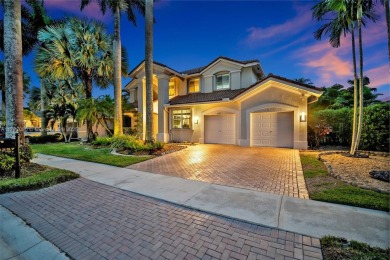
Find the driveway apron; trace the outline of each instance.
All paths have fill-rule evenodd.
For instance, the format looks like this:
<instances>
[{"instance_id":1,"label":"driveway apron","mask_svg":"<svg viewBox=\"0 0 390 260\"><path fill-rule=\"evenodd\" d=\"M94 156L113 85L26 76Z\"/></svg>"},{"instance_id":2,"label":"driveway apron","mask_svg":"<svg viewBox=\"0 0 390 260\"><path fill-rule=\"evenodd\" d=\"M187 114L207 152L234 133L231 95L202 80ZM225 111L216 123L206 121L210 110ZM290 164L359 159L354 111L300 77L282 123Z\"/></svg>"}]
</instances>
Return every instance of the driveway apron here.
<instances>
[{"instance_id":1,"label":"driveway apron","mask_svg":"<svg viewBox=\"0 0 390 260\"><path fill-rule=\"evenodd\" d=\"M202 145L191 145L180 151L159 157L127 167L129 168L143 171L194 180L229 186L249 189L294 197L308 199L308 193L304 179L298 150L283 148L259 147L243 147L232 145L200 144Z\"/></svg>"}]
</instances>

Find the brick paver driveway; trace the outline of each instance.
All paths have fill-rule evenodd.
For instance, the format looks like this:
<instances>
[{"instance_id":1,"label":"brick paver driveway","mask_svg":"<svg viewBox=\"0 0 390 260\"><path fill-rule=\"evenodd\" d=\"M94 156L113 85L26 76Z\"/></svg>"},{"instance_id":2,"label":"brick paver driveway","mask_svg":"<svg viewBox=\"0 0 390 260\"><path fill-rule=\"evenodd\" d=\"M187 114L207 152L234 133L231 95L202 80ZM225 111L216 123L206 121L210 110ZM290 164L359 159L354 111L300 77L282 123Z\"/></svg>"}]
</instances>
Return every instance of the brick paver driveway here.
<instances>
[{"instance_id":1,"label":"brick paver driveway","mask_svg":"<svg viewBox=\"0 0 390 260\"><path fill-rule=\"evenodd\" d=\"M261 147L257 148L253 147L250 148L231 145L208 145L200 145L190 146L180 151L130 166L129 168L155 173L224 185L251 189L302 198L309 198L304 179L298 150L289 149Z\"/></svg>"},{"instance_id":2,"label":"brick paver driveway","mask_svg":"<svg viewBox=\"0 0 390 260\"><path fill-rule=\"evenodd\" d=\"M0 204L4 206L25 220L45 238L50 241L74 259L213 259L322 259L319 240L314 238L279 230L251 224L227 218L204 213L168 203L138 195L81 178L48 188L35 191L12 193L0 196Z\"/></svg>"}]
</instances>

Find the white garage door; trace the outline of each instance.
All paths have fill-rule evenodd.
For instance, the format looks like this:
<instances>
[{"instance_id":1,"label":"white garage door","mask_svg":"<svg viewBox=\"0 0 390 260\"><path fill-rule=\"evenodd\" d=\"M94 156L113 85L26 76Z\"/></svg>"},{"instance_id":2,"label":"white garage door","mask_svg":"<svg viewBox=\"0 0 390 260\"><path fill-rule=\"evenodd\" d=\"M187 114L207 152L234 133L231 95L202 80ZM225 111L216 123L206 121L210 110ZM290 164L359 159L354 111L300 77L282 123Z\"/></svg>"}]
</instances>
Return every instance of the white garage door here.
<instances>
[{"instance_id":1,"label":"white garage door","mask_svg":"<svg viewBox=\"0 0 390 260\"><path fill-rule=\"evenodd\" d=\"M293 147L294 128L293 121L293 112L266 112L262 113L251 113L251 146L260 146L283 147Z\"/></svg>"},{"instance_id":2,"label":"white garage door","mask_svg":"<svg viewBox=\"0 0 390 260\"><path fill-rule=\"evenodd\" d=\"M205 139L205 143L229 144L235 144L235 115L227 114L223 115L215 115L205 116L205 126L204 131Z\"/></svg>"}]
</instances>

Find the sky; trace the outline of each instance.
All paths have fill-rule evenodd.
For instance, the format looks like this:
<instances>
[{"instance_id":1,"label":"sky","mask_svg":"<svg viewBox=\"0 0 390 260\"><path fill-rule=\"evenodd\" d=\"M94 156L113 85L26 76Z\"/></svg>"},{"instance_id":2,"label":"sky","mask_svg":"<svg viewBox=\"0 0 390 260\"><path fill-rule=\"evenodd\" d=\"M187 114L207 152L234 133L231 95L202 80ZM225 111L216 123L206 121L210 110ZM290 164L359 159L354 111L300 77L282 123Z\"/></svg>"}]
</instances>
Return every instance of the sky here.
<instances>
[{"instance_id":1,"label":"sky","mask_svg":"<svg viewBox=\"0 0 390 260\"><path fill-rule=\"evenodd\" d=\"M156 22L154 26L154 47L153 54L154 60L162 63L178 71L189 69L206 65L218 56L225 56L239 60L258 59L266 74L271 73L292 79L301 78L308 78L318 87L329 86L338 83L348 87L347 79L353 79L351 41L350 35L342 39L340 48L331 48L326 36L320 41L314 39L313 33L322 24L312 19L311 8L317 1L217 1L159 0L154 6L154 14ZM390 100L390 83L389 64L387 56L387 39L384 7L379 5L375 8L379 17L376 23L370 22L363 30L364 74L370 78L371 82L370 86L377 88L378 93L382 93L381 100ZM80 0L44 0L49 16L57 18L72 16L84 17L101 20L109 33L113 33L113 16L109 11L103 16L97 4L92 2L82 13L79 9ZM144 59L145 27L144 18L138 13L136 27L123 14L121 21L121 33L122 45L126 47L129 58L130 71ZM23 59L24 70L32 77L32 85L39 86L39 81L34 70L34 52ZM93 89L94 96L106 94L113 95L113 86L106 90ZM123 87L132 79L123 78ZM0 60L5 58L0 54Z\"/></svg>"}]
</instances>

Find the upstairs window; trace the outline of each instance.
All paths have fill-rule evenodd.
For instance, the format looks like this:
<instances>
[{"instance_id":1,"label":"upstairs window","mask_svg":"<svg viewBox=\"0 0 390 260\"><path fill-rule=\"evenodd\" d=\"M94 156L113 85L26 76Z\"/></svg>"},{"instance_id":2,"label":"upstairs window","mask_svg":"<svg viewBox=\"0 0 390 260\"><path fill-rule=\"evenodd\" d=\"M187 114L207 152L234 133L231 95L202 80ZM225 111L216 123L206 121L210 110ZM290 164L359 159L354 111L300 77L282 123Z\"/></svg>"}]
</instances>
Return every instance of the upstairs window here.
<instances>
[{"instance_id":1,"label":"upstairs window","mask_svg":"<svg viewBox=\"0 0 390 260\"><path fill-rule=\"evenodd\" d=\"M191 109L176 109L174 110L173 111L173 128L182 129L190 129L191 115Z\"/></svg>"},{"instance_id":2,"label":"upstairs window","mask_svg":"<svg viewBox=\"0 0 390 260\"><path fill-rule=\"evenodd\" d=\"M216 90L229 89L230 89L230 77L229 73L225 73L225 74L216 75Z\"/></svg>"},{"instance_id":3,"label":"upstairs window","mask_svg":"<svg viewBox=\"0 0 390 260\"><path fill-rule=\"evenodd\" d=\"M195 78L197 79L193 79L189 80L189 84L188 91L190 93L195 93L200 91L199 84L199 78Z\"/></svg>"},{"instance_id":4,"label":"upstairs window","mask_svg":"<svg viewBox=\"0 0 390 260\"><path fill-rule=\"evenodd\" d=\"M171 79L169 82L169 99L170 99L176 96L176 85L175 81Z\"/></svg>"}]
</instances>

